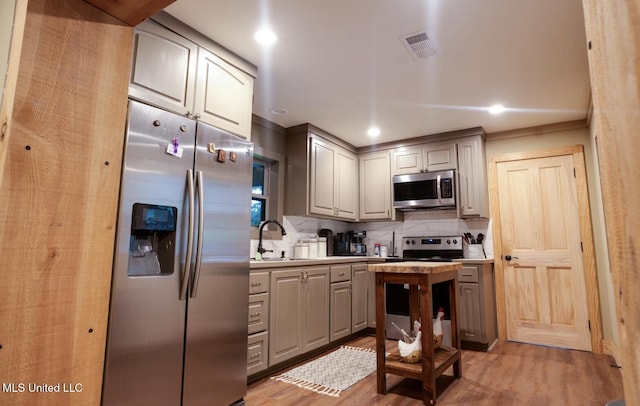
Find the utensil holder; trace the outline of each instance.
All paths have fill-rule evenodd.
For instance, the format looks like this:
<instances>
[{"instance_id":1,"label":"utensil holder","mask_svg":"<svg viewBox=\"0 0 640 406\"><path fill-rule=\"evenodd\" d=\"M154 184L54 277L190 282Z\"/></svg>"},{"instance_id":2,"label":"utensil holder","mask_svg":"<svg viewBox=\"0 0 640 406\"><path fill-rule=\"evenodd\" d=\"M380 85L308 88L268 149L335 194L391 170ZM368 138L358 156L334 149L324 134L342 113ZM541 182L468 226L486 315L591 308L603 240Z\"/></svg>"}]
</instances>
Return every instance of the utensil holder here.
<instances>
[{"instance_id":1,"label":"utensil holder","mask_svg":"<svg viewBox=\"0 0 640 406\"><path fill-rule=\"evenodd\" d=\"M467 244L465 249L463 253L465 258L474 259L484 259L485 257L482 244Z\"/></svg>"}]
</instances>

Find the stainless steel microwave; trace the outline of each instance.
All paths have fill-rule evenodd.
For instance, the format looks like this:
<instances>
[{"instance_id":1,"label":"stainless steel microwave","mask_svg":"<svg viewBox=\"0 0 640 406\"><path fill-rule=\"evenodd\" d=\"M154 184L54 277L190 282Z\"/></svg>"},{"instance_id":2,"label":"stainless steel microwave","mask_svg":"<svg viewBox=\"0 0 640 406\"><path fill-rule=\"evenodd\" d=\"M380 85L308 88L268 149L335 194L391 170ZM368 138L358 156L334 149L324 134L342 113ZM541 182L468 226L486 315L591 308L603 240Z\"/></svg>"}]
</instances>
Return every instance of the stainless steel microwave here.
<instances>
[{"instance_id":1,"label":"stainless steel microwave","mask_svg":"<svg viewBox=\"0 0 640 406\"><path fill-rule=\"evenodd\" d=\"M402 210L408 210L424 208L437 208L444 209L456 207L455 176L455 170L446 170L448 171L429 172L401 175L395 175L393 178L393 207Z\"/></svg>"}]
</instances>

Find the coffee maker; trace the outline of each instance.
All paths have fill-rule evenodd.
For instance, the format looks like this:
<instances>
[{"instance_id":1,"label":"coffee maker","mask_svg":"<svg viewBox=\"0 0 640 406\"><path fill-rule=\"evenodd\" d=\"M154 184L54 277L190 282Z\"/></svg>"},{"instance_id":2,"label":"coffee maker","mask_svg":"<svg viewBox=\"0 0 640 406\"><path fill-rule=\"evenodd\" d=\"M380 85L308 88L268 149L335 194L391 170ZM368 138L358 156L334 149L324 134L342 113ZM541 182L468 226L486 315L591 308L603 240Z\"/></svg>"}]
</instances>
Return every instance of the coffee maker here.
<instances>
[{"instance_id":1,"label":"coffee maker","mask_svg":"<svg viewBox=\"0 0 640 406\"><path fill-rule=\"evenodd\" d=\"M346 233L337 233L334 239L334 255L345 256L367 256L366 244L363 241L366 236L366 231L350 231Z\"/></svg>"}]
</instances>

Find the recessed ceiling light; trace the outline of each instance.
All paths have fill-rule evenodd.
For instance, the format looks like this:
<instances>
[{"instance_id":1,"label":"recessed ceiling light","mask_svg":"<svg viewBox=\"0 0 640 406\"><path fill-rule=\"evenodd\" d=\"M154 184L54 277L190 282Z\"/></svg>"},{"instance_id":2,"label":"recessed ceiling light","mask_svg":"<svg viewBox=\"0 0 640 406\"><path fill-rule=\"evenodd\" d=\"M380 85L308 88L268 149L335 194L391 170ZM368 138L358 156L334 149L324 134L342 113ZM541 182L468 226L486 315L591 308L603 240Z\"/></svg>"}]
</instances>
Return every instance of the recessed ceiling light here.
<instances>
[{"instance_id":1,"label":"recessed ceiling light","mask_svg":"<svg viewBox=\"0 0 640 406\"><path fill-rule=\"evenodd\" d=\"M372 127L370 127L367 132L368 136L372 137L376 137L380 135L381 133L380 129L374 126Z\"/></svg>"},{"instance_id":2,"label":"recessed ceiling light","mask_svg":"<svg viewBox=\"0 0 640 406\"><path fill-rule=\"evenodd\" d=\"M491 106L488 110L489 113L493 115L497 115L501 114L506 110L504 106L500 104L496 104L496 105Z\"/></svg>"},{"instance_id":3,"label":"recessed ceiling light","mask_svg":"<svg viewBox=\"0 0 640 406\"><path fill-rule=\"evenodd\" d=\"M264 45L271 45L275 43L277 39L277 37L273 31L268 28L263 28L259 30L254 34L254 38L259 44Z\"/></svg>"},{"instance_id":4,"label":"recessed ceiling light","mask_svg":"<svg viewBox=\"0 0 640 406\"><path fill-rule=\"evenodd\" d=\"M280 115L287 114L288 112L288 110L284 108L275 108L270 110L270 113L274 115Z\"/></svg>"}]
</instances>

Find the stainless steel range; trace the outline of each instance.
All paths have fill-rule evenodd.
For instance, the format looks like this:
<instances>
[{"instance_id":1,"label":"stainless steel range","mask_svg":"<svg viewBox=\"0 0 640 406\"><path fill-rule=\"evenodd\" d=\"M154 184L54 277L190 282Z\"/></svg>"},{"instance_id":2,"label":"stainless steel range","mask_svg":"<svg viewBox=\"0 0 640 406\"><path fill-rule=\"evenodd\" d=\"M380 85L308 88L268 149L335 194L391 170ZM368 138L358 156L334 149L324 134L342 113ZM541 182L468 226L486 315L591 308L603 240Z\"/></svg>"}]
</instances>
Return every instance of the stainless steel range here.
<instances>
[{"instance_id":1,"label":"stainless steel range","mask_svg":"<svg viewBox=\"0 0 640 406\"><path fill-rule=\"evenodd\" d=\"M439 262L450 262L454 260L463 258L462 235L447 236L419 236L402 238L402 258L394 261L416 261ZM387 321L386 331L387 338L399 340L402 336L393 325L392 322L405 330L409 329L409 290L408 285L394 284L386 284L386 301ZM443 307L445 314L445 320L450 320L450 314L448 294L448 287L444 284L434 284L432 288L433 304L433 318L435 318L438 308Z\"/></svg>"},{"instance_id":2,"label":"stainless steel range","mask_svg":"<svg viewBox=\"0 0 640 406\"><path fill-rule=\"evenodd\" d=\"M462 243L463 237L459 235L457 236L434 236L412 237L403 237L402 241L403 251L403 260L412 260L438 262L450 262L455 259L463 258L463 248Z\"/></svg>"}]
</instances>

